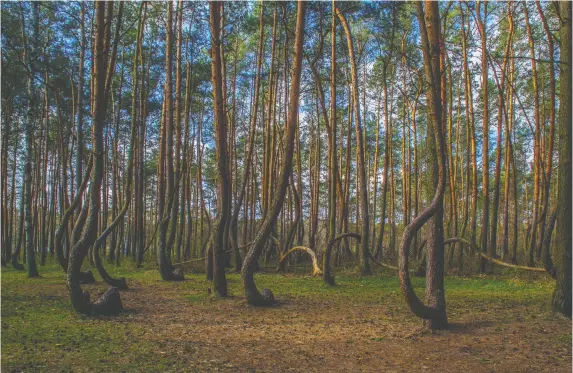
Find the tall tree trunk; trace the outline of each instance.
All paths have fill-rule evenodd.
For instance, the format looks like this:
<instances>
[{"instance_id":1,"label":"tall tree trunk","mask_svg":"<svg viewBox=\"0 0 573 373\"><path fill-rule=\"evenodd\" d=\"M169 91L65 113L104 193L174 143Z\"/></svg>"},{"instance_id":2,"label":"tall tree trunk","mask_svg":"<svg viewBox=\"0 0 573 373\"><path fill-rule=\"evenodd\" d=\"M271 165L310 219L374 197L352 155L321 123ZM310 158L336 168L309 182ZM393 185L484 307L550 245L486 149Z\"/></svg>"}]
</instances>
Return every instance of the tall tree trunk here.
<instances>
[{"instance_id":1,"label":"tall tree trunk","mask_svg":"<svg viewBox=\"0 0 573 373\"><path fill-rule=\"evenodd\" d=\"M288 120L285 126L285 143L284 160L280 174L278 189L268 211L265 216L254 241L245 257L241 271L243 284L246 297L249 305L268 306L274 303L274 296L270 290L264 289L261 294L254 283L254 272L257 261L264 247L283 204L292 170L292 162L294 147L300 91L300 83L302 68L303 44L306 3L298 0L298 7L294 51L293 65L288 112Z\"/></svg>"},{"instance_id":2,"label":"tall tree trunk","mask_svg":"<svg viewBox=\"0 0 573 373\"><path fill-rule=\"evenodd\" d=\"M477 208L478 186L476 140L473 103L473 98L472 79L469 67L467 45L467 37L465 25L465 14L462 5L460 5L462 40L462 46L463 62L465 89L466 123L469 133L470 145L468 150L471 154L471 169L472 191L471 202L472 206L471 217L471 252L474 253L477 246ZM468 20L468 27L470 27Z\"/></svg>"},{"instance_id":3,"label":"tall tree trunk","mask_svg":"<svg viewBox=\"0 0 573 373\"><path fill-rule=\"evenodd\" d=\"M513 128L514 115L513 110L513 91L514 69L513 59L510 63L510 70L508 76L508 88L507 97L509 102L508 107L507 121L505 129L505 148L504 195L504 225L502 249L502 258L505 262L509 253L509 211L510 189L511 170L513 154L511 135ZM513 20L509 12L508 17L511 29L513 27Z\"/></svg>"},{"instance_id":4,"label":"tall tree trunk","mask_svg":"<svg viewBox=\"0 0 573 373\"><path fill-rule=\"evenodd\" d=\"M483 138L482 147L482 189L483 193L482 210L481 235L480 242L481 250L488 253L493 258L494 248L488 247L489 207L489 117L488 84L487 40L487 32L486 28L487 22L487 2L478 2L476 12L478 26L481 36L481 48L482 52L481 61L482 90L483 110L483 119L482 134ZM480 273L485 273L487 261L483 258L480 258ZM481 4L483 4L483 18L481 12Z\"/></svg>"},{"instance_id":5,"label":"tall tree trunk","mask_svg":"<svg viewBox=\"0 0 573 373\"><path fill-rule=\"evenodd\" d=\"M541 235L538 244L536 252L542 256L543 263L546 268L552 267L551 258L551 254L549 250L542 250L542 246L549 249L549 245L543 246L544 242L550 240L550 237L545 237L545 232L551 232L551 230L546 230L545 227L550 203L549 198L550 194L553 163L554 139L555 117L555 90L556 92L554 57L554 49L553 38L539 1L536 2L539 15L542 21L547 40L549 58L550 62L548 63L549 71L549 134L545 167L546 166L544 185L545 188L543 196L540 218L540 229Z\"/></svg>"},{"instance_id":6,"label":"tall tree trunk","mask_svg":"<svg viewBox=\"0 0 573 373\"><path fill-rule=\"evenodd\" d=\"M498 84L498 98L497 121L497 135L496 150L495 173L494 179L492 209L493 213L491 219L489 251L490 257L496 257L497 239L498 214L500 193L500 184L502 161L502 142L503 114L507 115L505 100L505 87L506 73L509 61L509 55L511 48L513 33L513 24L511 16L512 11L511 6L511 2L508 2L508 13L509 27L505 52L501 74L500 82ZM506 118L506 128L508 124L508 118Z\"/></svg>"},{"instance_id":7,"label":"tall tree trunk","mask_svg":"<svg viewBox=\"0 0 573 373\"><path fill-rule=\"evenodd\" d=\"M372 274L369 262L370 254L369 242L370 232L370 221L366 174L365 148L361 120L359 104L358 81L353 41L350 29L345 17L337 7L336 10L337 15L344 28L347 40L351 71L352 87L356 133L358 149L358 160L360 187L360 193L361 201L360 205L362 216L362 224L360 248L360 269L363 276Z\"/></svg>"},{"instance_id":8,"label":"tall tree trunk","mask_svg":"<svg viewBox=\"0 0 573 373\"><path fill-rule=\"evenodd\" d=\"M35 98L36 94L33 89L33 81L35 74L35 67L34 63L36 56L36 48L39 36L39 3L33 3L33 23L34 33L31 45L28 45L28 40L25 29L25 21L23 5L21 9L21 16L22 38L24 42L24 61L28 67L27 82L25 129L26 153L26 160L23 177L24 193L22 197L23 201L24 217L26 228L26 255L28 259L28 277L39 277L36 265L34 246L34 228L32 214L32 183L34 123L36 119L35 110Z\"/></svg>"},{"instance_id":9,"label":"tall tree trunk","mask_svg":"<svg viewBox=\"0 0 573 373\"><path fill-rule=\"evenodd\" d=\"M557 271L556 287L552 299L552 305L553 309L569 318L572 318L572 247L573 243L571 227L572 203L572 195L571 186L573 181L571 168L572 146L572 118L573 114L571 105L572 93L571 79L573 61L571 48L572 38L572 5L569 1L559 2L558 11L560 20L561 74L559 131L558 168L558 196L557 201L558 211L555 241L554 263Z\"/></svg>"},{"instance_id":10,"label":"tall tree trunk","mask_svg":"<svg viewBox=\"0 0 573 373\"><path fill-rule=\"evenodd\" d=\"M331 19L331 46L330 99L330 116L328 132L329 158L329 228L328 243L333 242L337 234L336 225L336 216L337 208L336 201L338 165L337 162L338 158L337 149L337 137L336 132L337 128L336 111L337 106L336 103L336 19L335 0L332 0ZM330 259L332 251L332 245L329 244L323 256L323 282L334 285L334 277L331 273L330 263ZM325 123L327 123L326 116L325 117Z\"/></svg>"},{"instance_id":11,"label":"tall tree trunk","mask_svg":"<svg viewBox=\"0 0 573 373\"><path fill-rule=\"evenodd\" d=\"M157 252L158 262L160 274L163 280L168 281L183 280L183 274L173 269L169 259L169 254L171 248L168 244L168 239L167 235L170 221L170 214L172 203L172 196L174 188L173 161L173 105L172 82L172 63L173 47L172 43L173 33L173 4L168 2L165 63L166 67L164 110L160 157L161 181L158 186L159 192L159 222L160 226L159 245Z\"/></svg>"},{"instance_id":12,"label":"tall tree trunk","mask_svg":"<svg viewBox=\"0 0 573 373\"><path fill-rule=\"evenodd\" d=\"M221 40L221 30L220 25L223 2L210 2L211 56L211 65L213 90L214 97L215 135L217 150L218 188L218 197L219 205L217 211L218 214L214 236L213 255L213 276L215 293L221 297L227 297L227 283L225 275L225 270L224 255L227 250L225 237L229 214L230 207L229 192L231 188L228 166L227 153L227 120L224 106L222 69Z\"/></svg>"},{"instance_id":13,"label":"tall tree trunk","mask_svg":"<svg viewBox=\"0 0 573 373\"><path fill-rule=\"evenodd\" d=\"M441 44L438 2L426 1L425 6L426 10L425 15L422 3L416 3L418 20L420 27L425 75L428 85L427 96L430 124L428 128L428 139L435 139L435 143L428 141L432 162L433 184L436 189L435 194L431 202L405 229L400 246L399 267L399 273L401 288L410 309L418 316L426 320L426 327L430 329L443 329L448 326L445 305L444 278L443 208L443 200L446 184L446 172L445 143L442 127L442 104L440 98L440 45ZM418 230L431 218L427 243L426 299L428 306L424 305L416 295L411 284L408 269L408 251L411 241Z\"/></svg>"},{"instance_id":14,"label":"tall tree trunk","mask_svg":"<svg viewBox=\"0 0 573 373\"><path fill-rule=\"evenodd\" d=\"M230 224L230 230L231 246L232 244L235 257L235 271L240 273L242 265L238 242L238 218L245 194L246 188L249 181L252 160L253 156L255 141L259 94L261 73L263 56L264 40L264 7L261 1L259 25L259 38L258 42L256 75L255 79L251 113L251 119L248 143L248 149L244 164L244 168L240 193L236 201Z\"/></svg>"},{"instance_id":15,"label":"tall tree trunk","mask_svg":"<svg viewBox=\"0 0 573 373\"><path fill-rule=\"evenodd\" d=\"M540 144L541 131L540 118L539 95L539 89L538 76L536 66L536 61L534 40L530 24L527 3L523 3L524 14L529 42L529 46L531 57L531 64L533 85L535 130L534 137L534 182L533 209L533 214L531 222L531 237L529 244L527 256L527 266L534 266L535 247L537 240L537 236L539 213L540 189L540 174L542 173L540 155L541 151Z\"/></svg>"},{"instance_id":16,"label":"tall tree trunk","mask_svg":"<svg viewBox=\"0 0 573 373\"><path fill-rule=\"evenodd\" d=\"M81 10L80 11L80 46L79 69L78 76L77 99L77 106L76 113L77 117L76 124L76 154L75 165L76 187L77 189L81 183L82 175L83 147L83 115L84 77L84 65L86 44L85 35L85 3L81 2L80 5ZM76 209L77 214L79 215L82 209L82 202L81 199Z\"/></svg>"},{"instance_id":17,"label":"tall tree trunk","mask_svg":"<svg viewBox=\"0 0 573 373\"><path fill-rule=\"evenodd\" d=\"M89 294L82 291L80 284L80 270L82 263L90 248L96 239L101 201L101 190L103 175L103 132L106 110L105 77L108 56L104 46L105 13L106 3L102 2L96 4L96 36L94 76L94 113L92 135L93 133L94 169L90 187L88 220L80 240L75 244L70 253L67 281L71 303L75 311L82 314L98 314L117 313L122 307L118 289L112 287L106 292L100 301L93 304L89 302ZM113 2L108 5L113 7Z\"/></svg>"}]
</instances>

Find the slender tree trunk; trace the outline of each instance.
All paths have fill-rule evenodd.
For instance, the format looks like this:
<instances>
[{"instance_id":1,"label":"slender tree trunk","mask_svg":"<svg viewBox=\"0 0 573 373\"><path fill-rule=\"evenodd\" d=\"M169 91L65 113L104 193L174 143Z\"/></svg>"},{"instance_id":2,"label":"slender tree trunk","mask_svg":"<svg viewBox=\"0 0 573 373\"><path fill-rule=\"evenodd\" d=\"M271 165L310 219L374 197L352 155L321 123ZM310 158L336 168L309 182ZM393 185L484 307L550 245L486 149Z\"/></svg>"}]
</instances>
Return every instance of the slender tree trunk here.
<instances>
[{"instance_id":1,"label":"slender tree trunk","mask_svg":"<svg viewBox=\"0 0 573 373\"><path fill-rule=\"evenodd\" d=\"M483 113L483 119L482 134L483 138L482 145L482 190L483 194L482 209L481 234L480 243L482 252L488 252L490 256L493 256L493 250L490 246L488 250L488 240L489 236L488 232L489 222L489 132L489 113L488 90L488 74L487 51L487 32L486 28L487 22L487 2L483 2L483 17L480 10L482 2L478 2L476 12L478 26L481 36L481 49L482 51L481 62ZM485 274L487 261L484 258L480 258L480 272Z\"/></svg>"},{"instance_id":2,"label":"slender tree trunk","mask_svg":"<svg viewBox=\"0 0 573 373\"><path fill-rule=\"evenodd\" d=\"M358 149L358 159L361 201L360 206L362 214L362 224L360 250L360 266L362 275L371 275L372 273L369 262L370 254L369 242L370 232L370 223L369 206L367 190L365 150L359 105L358 84L358 80L352 35L348 24L343 14L336 8L337 15L344 28L347 40L350 63L353 92L353 99L357 141Z\"/></svg>"},{"instance_id":3,"label":"slender tree trunk","mask_svg":"<svg viewBox=\"0 0 573 373\"><path fill-rule=\"evenodd\" d=\"M82 314L116 313L122 308L118 290L112 286L99 302L93 304L89 302L89 294L81 290L79 274L82 262L96 238L97 232L98 217L101 203L101 187L103 175L103 130L106 110L105 77L107 62L107 52L104 48L105 10L106 3L102 2L96 4L96 36L94 76L94 111L93 130L94 170L90 187L88 220L81 238L71 250L70 255L67 278L70 300L75 311Z\"/></svg>"},{"instance_id":4,"label":"slender tree trunk","mask_svg":"<svg viewBox=\"0 0 573 373\"><path fill-rule=\"evenodd\" d=\"M28 259L28 277L39 277L36 265L34 246L34 227L32 215L32 184L34 123L36 118L35 112L36 94L33 89L33 81L35 73L35 67L33 62L36 55L36 47L39 35L39 3L33 3L33 9L34 33L31 45L28 45L28 39L26 35L24 13L23 6L21 9L21 18L22 36L24 43L24 60L28 67L29 71L27 77L26 115L25 122L26 160L23 177L24 192L22 197L23 201L24 217L26 228L26 255Z\"/></svg>"},{"instance_id":5,"label":"slender tree trunk","mask_svg":"<svg viewBox=\"0 0 573 373\"><path fill-rule=\"evenodd\" d=\"M257 119L261 72L262 66L264 42L264 7L261 2L259 25L259 36L257 58L257 64L253 98L251 113L251 120L249 133L248 148L247 154L245 160L241 189L236 201L230 224L230 229L231 243L233 247L235 258L235 271L240 272L242 263L238 243L238 218L245 194L246 189L250 176L250 172L254 149L255 141L255 135Z\"/></svg>"},{"instance_id":6,"label":"slender tree trunk","mask_svg":"<svg viewBox=\"0 0 573 373\"><path fill-rule=\"evenodd\" d=\"M537 236L539 213L540 189L540 174L542 173L540 155L541 151L540 144L541 131L540 118L538 78L536 66L535 46L529 21L529 17L527 3L523 3L524 14L529 41L529 46L531 57L531 65L533 82L535 130L534 139L534 182L533 209L533 214L531 222L531 238L529 242L527 257L528 261L527 266L534 266L535 249L537 240Z\"/></svg>"},{"instance_id":7,"label":"slender tree trunk","mask_svg":"<svg viewBox=\"0 0 573 373\"><path fill-rule=\"evenodd\" d=\"M332 0L331 19L331 71L330 76L331 80L330 85L330 115L328 136L329 152L329 227L328 243L332 242L335 238L337 234L336 225L336 216L337 208L336 201L338 165L337 145L336 94L336 17L335 0ZM334 277L331 273L330 263L330 259L332 251L332 246L328 245L323 257L323 282L334 285ZM326 115L325 117L325 123L327 123ZM320 86L320 81L316 83Z\"/></svg>"},{"instance_id":8,"label":"slender tree trunk","mask_svg":"<svg viewBox=\"0 0 573 373\"><path fill-rule=\"evenodd\" d=\"M169 259L171 248L168 244L168 238L167 236L171 214L170 213L172 206L172 198L174 187L173 154L173 103L172 84L173 26L173 11L172 2L168 3L167 16L166 50L165 57L166 70L165 89L164 112L160 157L161 181L158 186L159 192L159 225L160 223L159 246L157 252L159 269L161 276L164 281L168 281L183 280L183 274L177 271L174 271Z\"/></svg>"},{"instance_id":9,"label":"slender tree trunk","mask_svg":"<svg viewBox=\"0 0 573 373\"><path fill-rule=\"evenodd\" d=\"M212 82L214 89L214 94L215 136L217 148L218 192L219 207L217 211L218 214L214 236L213 261L213 276L215 293L221 297L227 297L227 283L225 275L224 256L227 249L225 236L230 207L229 192L231 187L229 175L227 155L227 123L225 110L224 106L222 69L221 40L221 32L220 25L223 2L210 2L211 57Z\"/></svg>"},{"instance_id":10,"label":"slender tree trunk","mask_svg":"<svg viewBox=\"0 0 573 373\"><path fill-rule=\"evenodd\" d=\"M429 206L420 213L405 229L400 247L399 266L399 274L402 291L406 298L407 304L413 313L426 320L426 327L430 329L444 329L448 326L445 305L444 278L443 207L443 199L447 177L446 173L445 142L442 129L442 104L440 98L441 86L439 65L440 59L440 23L438 2L426 1L425 6L426 10L425 14L421 3L416 3L418 20L420 26L425 75L428 85L427 95L430 123L428 127L428 139L435 138L435 143L428 141L432 162L433 183L436 188L435 194ZM428 305L424 305L415 294L411 284L408 269L408 250L410 243L417 231L431 218L427 242L426 300Z\"/></svg>"},{"instance_id":11,"label":"slender tree trunk","mask_svg":"<svg viewBox=\"0 0 573 373\"><path fill-rule=\"evenodd\" d=\"M555 117L555 109L556 103L555 93L556 89L555 76L555 67L553 62L554 56L554 48L553 39L546 19L543 12L539 1L536 2L539 15L542 21L547 40L549 59L552 62L548 62L549 72L549 134L546 159L545 164L546 167L544 183L545 190L543 196L540 218L540 230L541 234L536 251L538 255L542 256L543 263L545 267L552 267L551 258L551 254L549 250L549 245L544 246L548 250L542 250L543 243L551 238L545 237L545 233L552 230L545 230L547 215L549 211L551 183L553 163L554 141Z\"/></svg>"},{"instance_id":12,"label":"slender tree trunk","mask_svg":"<svg viewBox=\"0 0 573 373\"><path fill-rule=\"evenodd\" d=\"M572 153L572 118L573 114L571 106L572 93L571 74L573 61L571 48L572 38L572 12L571 3L563 1L558 4L560 21L561 69L561 74L559 132L558 167L559 172L558 183L558 196L557 201L558 211L555 241L555 252L554 259L557 276L556 286L552 300L552 308L570 319L572 315L572 263L572 248L573 244L571 226L572 193L571 189L572 181L571 161Z\"/></svg>"},{"instance_id":13,"label":"slender tree trunk","mask_svg":"<svg viewBox=\"0 0 573 373\"><path fill-rule=\"evenodd\" d=\"M476 140L473 103L473 98L472 79L468 62L467 39L465 24L465 14L462 6L460 5L462 40L462 48L465 89L466 115L466 125L468 128L470 141L470 145L468 150L471 154L471 169L472 191L471 202L472 206L471 217L471 252L474 253L477 246L477 205L478 189L477 163ZM471 27L468 22L468 27Z\"/></svg>"},{"instance_id":14,"label":"slender tree trunk","mask_svg":"<svg viewBox=\"0 0 573 373\"><path fill-rule=\"evenodd\" d=\"M257 261L264 247L283 204L292 170L292 162L294 147L300 91L300 83L302 67L303 42L306 4L299 0L298 5L294 51L294 63L292 72L289 105L288 121L285 125L285 143L284 159L279 179L280 183L275 196L265 216L254 241L245 257L241 271L243 284L248 303L252 305L267 306L274 303L274 297L271 291L265 288L260 294L254 282L254 272Z\"/></svg>"},{"instance_id":15,"label":"slender tree trunk","mask_svg":"<svg viewBox=\"0 0 573 373\"><path fill-rule=\"evenodd\" d=\"M497 239L498 214L500 193L500 184L502 161L502 140L503 118L504 112L506 115L505 92L505 87L506 73L509 61L509 55L511 48L513 32L513 23L511 17L511 1L508 4L508 13L509 27L505 52L498 90L497 130L496 156L492 208L493 213L491 219L489 251L489 257L496 257ZM508 121L506 117L506 122Z\"/></svg>"}]
</instances>

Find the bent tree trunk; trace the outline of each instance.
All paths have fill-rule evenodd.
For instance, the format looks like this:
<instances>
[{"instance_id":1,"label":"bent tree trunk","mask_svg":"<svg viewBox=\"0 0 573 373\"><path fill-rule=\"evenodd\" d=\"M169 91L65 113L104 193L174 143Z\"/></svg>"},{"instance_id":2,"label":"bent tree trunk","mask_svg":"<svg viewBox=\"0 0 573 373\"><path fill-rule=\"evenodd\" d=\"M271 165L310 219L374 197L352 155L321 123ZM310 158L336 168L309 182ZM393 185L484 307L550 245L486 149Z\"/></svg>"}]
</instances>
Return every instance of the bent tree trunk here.
<instances>
[{"instance_id":1,"label":"bent tree trunk","mask_svg":"<svg viewBox=\"0 0 573 373\"><path fill-rule=\"evenodd\" d=\"M294 240L294 237L299 225L300 215L297 213L294 220L291 224L291 226L287 232L286 239L283 246L281 255L281 259L277 268L277 272L283 271L284 273L286 266L286 261L283 260L285 255L289 252L289 248ZM300 202L300 200L296 186L293 179L292 172L290 178L291 182L290 185L295 206L297 206Z\"/></svg>"},{"instance_id":2,"label":"bent tree trunk","mask_svg":"<svg viewBox=\"0 0 573 373\"><path fill-rule=\"evenodd\" d=\"M94 314L111 314L118 313L122 308L119 292L116 288L110 288L99 301L92 304L89 300L89 293L82 291L80 284L80 269L90 247L95 241L97 233L98 219L101 202L101 191L103 175L103 127L105 119L106 106L105 93L105 70L107 65L106 56L104 52L105 15L106 3L101 2L96 4L96 52L95 65L93 77L95 97L94 104L93 137L94 167L89 196L89 210L87 223L80 239L71 249L67 275L67 283L72 306L76 312L87 315Z\"/></svg>"},{"instance_id":3,"label":"bent tree trunk","mask_svg":"<svg viewBox=\"0 0 573 373\"><path fill-rule=\"evenodd\" d=\"M426 320L426 327L430 329L443 329L447 327L447 321L443 281L444 261L443 230L443 198L446 184L445 143L441 126L442 122L442 104L440 98L440 31L438 2L425 1L426 15L422 3L416 3L418 20L421 34L425 76L428 84L427 97L429 115L428 138L434 139L436 143L429 142L434 178L433 182L436 188L435 194L430 204L414 219L405 228L399 250L399 275L402 292L411 311L419 317ZM422 303L413 290L408 270L408 252L412 239L425 223L433 217L433 221L429 229L427 248L426 298L428 305Z\"/></svg>"},{"instance_id":4,"label":"bent tree trunk","mask_svg":"<svg viewBox=\"0 0 573 373\"><path fill-rule=\"evenodd\" d=\"M173 4L168 2L167 21L165 64L166 68L164 110L161 138L160 153L160 180L158 187L158 194L159 246L157 252L157 256L160 275L164 281L180 281L184 279L183 273L174 269L170 262L169 255L171 248L167 241L167 236L172 205L172 197L174 188L173 163L173 119L172 68L172 41L173 33L172 29L173 9ZM167 196L170 199L166 205Z\"/></svg>"},{"instance_id":5,"label":"bent tree trunk","mask_svg":"<svg viewBox=\"0 0 573 373\"><path fill-rule=\"evenodd\" d=\"M284 153L284 162L279 177L280 182L274 199L264 219L253 243L244 260L241 272L244 289L248 304L258 306L269 306L275 303L274 296L270 290L264 289L262 293L258 291L254 279L254 272L256 268L258 259L271 233L272 229L281 210L292 170L292 162L294 150L294 142L297 123L302 65L306 2L299 0L298 5L294 53L293 61L294 61L291 84L288 112L288 120L285 126L285 139L286 147Z\"/></svg>"},{"instance_id":6,"label":"bent tree trunk","mask_svg":"<svg viewBox=\"0 0 573 373\"><path fill-rule=\"evenodd\" d=\"M333 246L340 240L347 237L351 237L357 239L360 243L361 237L359 234L348 232L350 233L344 233L339 235L333 239L329 242L324 253L323 260L323 280L326 284L331 285L335 285L335 278L331 271L330 264L330 258L332 251Z\"/></svg>"},{"instance_id":7,"label":"bent tree trunk","mask_svg":"<svg viewBox=\"0 0 573 373\"><path fill-rule=\"evenodd\" d=\"M230 223L230 240L233 247L235 258L235 271L240 273L241 269L240 251L238 245L238 236L237 232L238 228L238 219L240 211L246 191L247 184L250 176L250 170L252 161L256 131L256 126L259 95L261 71L263 58L264 36L264 10L263 3L261 0L261 5L259 27L259 36L257 58L257 70L255 80L254 94L248 144L248 152L245 161L244 171L242 180L241 189L237 199Z\"/></svg>"},{"instance_id":8,"label":"bent tree trunk","mask_svg":"<svg viewBox=\"0 0 573 373\"><path fill-rule=\"evenodd\" d=\"M123 290L128 288L127 284L124 278L115 279L106 271L99 255L99 249L105 246L105 240L113 231L118 224L122 221L131 200L131 184L133 169L133 151L135 140L137 133L135 125L135 121L132 117L132 127L131 132L130 147L128 151L128 167L126 176L127 180L125 192L126 193L125 202L126 205L108 228L106 228L100 236L96 240L93 249L93 260L99 274L105 282L112 286ZM104 98L106 101L110 91L111 83L111 77L115 69L115 62L119 40L123 10L123 3L120 1L115 28L115 36L112 50L110 63L106 79L104 91ZM108 15L107 24L111 25L113 12L111 8L108 8ZM146 4L142 3L141 8ZM141 17L141 9L140 11L140 19Z\"/></svg>"},{"instance_id":9,"label":"bent tree trunk","mask_svg":"<svg viewBox=\"0 0 573 373\"><path fill-rule=\"evenodd\" d=\"M65 257L62 245L63 243L63 237L67 227L68 221L79 204L80 204L82 196L86 189L90 177L93 164L93 157L90 156L85 173L84 177L79 186L75 197L71 204L65 212L58 228L55 233L55 237L52 243L55 247L56 256L58 261L64 272L68 272L68 261ZM80 272L80 283L85 284L96 282L90 269L84 272ZM54 252L54 247L50 247L50 252Z\"/></svg>"},{"instance_id":10,"label":"bent tree trunk","mask_svg":"<svg viewBox=\"0 0 573 373\"><path fill-rule=\"evenodd\" d=\"M298 250L303 251L308 253L312 260L313 272L313 276L322 274L322 271L318 265L318 261L315 252L311 249L307 247L301 246L296 246L287 251L286 252L281 258L279 263L283 263L287 257L290 253Z\"/></svg>"}]
</instances>

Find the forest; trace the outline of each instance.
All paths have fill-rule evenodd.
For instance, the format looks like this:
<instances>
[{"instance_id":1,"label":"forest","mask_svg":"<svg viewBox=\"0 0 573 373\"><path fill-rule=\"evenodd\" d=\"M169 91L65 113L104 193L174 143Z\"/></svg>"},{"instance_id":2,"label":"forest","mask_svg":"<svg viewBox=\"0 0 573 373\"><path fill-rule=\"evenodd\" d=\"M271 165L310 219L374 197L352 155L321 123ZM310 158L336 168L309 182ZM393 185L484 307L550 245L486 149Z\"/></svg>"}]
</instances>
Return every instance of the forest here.
<instances>
[{"instance_id":1,"label":"forest","mask_svg":"<svg viewBox=\"0 0 573 373\"><path fill-rule=\"evenodd\" d=\"M299 1L167 1L1 1L1 254L1 368L7 372L310 372L570 372L572 368L572 3L568 1Z\"/></svg>"}]
</instances>

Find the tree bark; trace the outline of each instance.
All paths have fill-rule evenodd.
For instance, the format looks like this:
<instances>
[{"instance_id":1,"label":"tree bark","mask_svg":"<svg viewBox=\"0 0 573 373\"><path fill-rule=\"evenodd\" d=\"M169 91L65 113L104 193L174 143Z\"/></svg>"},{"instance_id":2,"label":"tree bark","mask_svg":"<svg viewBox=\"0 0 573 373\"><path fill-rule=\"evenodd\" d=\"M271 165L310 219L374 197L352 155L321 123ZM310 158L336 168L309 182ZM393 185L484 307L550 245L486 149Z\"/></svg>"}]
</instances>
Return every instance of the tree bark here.
<instances>
[{"instance_id":1,"label":"tree bark","mask_svg":"<svg viewBox=\"0 0 573 373\"><path fill-rule=\"evenodd\" d=\"M280 174L279 187L260 227L254 242L245 257L241 271L245 294L249 304L257 306L269 306L275 303L274 296L270 290L264 289L262 293L259 292L254 281L254 272L257 261L271 233L272 228L282 207L292 169L292 162L294 147L300 91L300 82L302 67L303 45L306 3L299 0L298 5L293 65L288 112L288 120L285 126L286 137L285 142L284 160Z\"/></svg>"},{"instance_id":2,"label":"tree bark","mask_svg":"<svg viewBox=\"0 0 573 373\"><path fill-rule=\"evenodd\" d=\"M573 60L571 47L572 39L572 6L570 2L563 1L559 3L561 60L560 66L561 74L559 132L558 166L559 178L558 176L557 221L555 240L554 262L557 273L556 287L552 299L552 308L570 319L572 315L572 247L573 243L571 227L572 203L572 195L571 186L573 181L571 168L572 146L572 118L573 114L571 105L572 93L571 77Z\"/></svg>"},{"instance_id":3,"label":"tree bark","mask_svg":"<svg viewBox=\"0 0 573 373\"><path fill-rule=\"evenodd\" d=\"M228 248L224 243L228 242L225 238L227 231L227 226L230 208L230 200L229 200L231 185L229 175L227 153L227 120L224 106L222 68L221 37L221 31L220 26L221 18L222 2L210 2L211 56L211 65L213 90L214 98L215 131L218 177L218 193L219 207L217 210L217 220L214 234L213 255L213 275L215 294L221 297L227 297L227 283L225 275L225 270L224 255Z\"/></svg>"},{"instance_id":4,"label":"tree bark","mask_svg":"<svg viewBox=\"0 0 573 373\"><path fill-rule=\"evenodd\" d=\"M360 207L362 215L362 228L360 250L360 269L363 276L371 275L372 273L369 262L370 254L369 241L370 233L370 220L366 173L365 148L359 105L358 80L352 35L348 24L343 14L336 8L337 15L344 28L348 46L348 50L350 62L353 100L357 142L358 148L358 161L359 170L358 175L360 182L360 194L361 200Z\"/></svg>"},{"instance_id":5,"label":"tree bark","mask_svg":"<svg viewBox=\"0 0 573 373\"><path fill-rule=\"evenodd\" d=\"M416 3L418 22L420 26L421 33L425 75L428 85L427 96L430 124L427 138L435 140L435 145L430 145L430 150L432 162L433 183L436 189L432 202L405 228L400 246L399 267L399 275L402 291L409 307L413 313L426 320L426 327L430 329L444 329L448 326L445 305L444 280L444 250L443 227L443 200L446 184L446 173L445 144L442 128L442 104L440 98L440 37L439 10L437 2L427 1L425 5L426 10L425 15L422 3ZM427 306L420 301L412 287L408 270L408 251L411 241L418 230L433 216L433 221L430 227L427 242L427 258L428 268L426 274L426 294Z\"/></svg>"}]
</instances>

